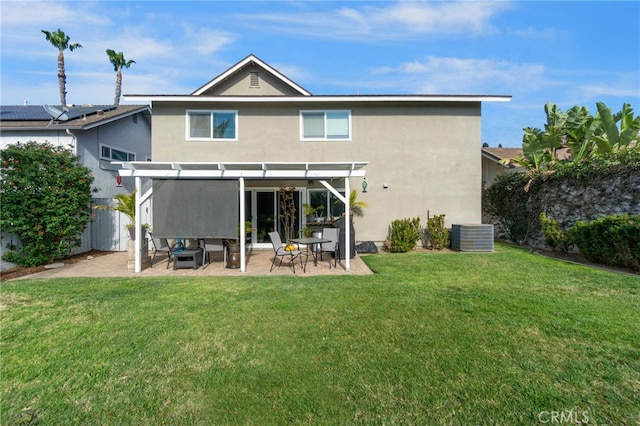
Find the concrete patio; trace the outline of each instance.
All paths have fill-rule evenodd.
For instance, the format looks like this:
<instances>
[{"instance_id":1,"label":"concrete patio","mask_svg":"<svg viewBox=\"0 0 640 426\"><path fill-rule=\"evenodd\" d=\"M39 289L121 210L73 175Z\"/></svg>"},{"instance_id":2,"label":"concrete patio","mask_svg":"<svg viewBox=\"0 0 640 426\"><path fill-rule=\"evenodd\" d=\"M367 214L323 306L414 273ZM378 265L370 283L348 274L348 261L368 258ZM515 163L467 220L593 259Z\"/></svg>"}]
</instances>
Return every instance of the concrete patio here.
<instances>
[{"instance_id":1,"label":"concrete patio","mask_svg":"<svg viewBox=\"0 0 640 426\"><path fill-rule=\"evenodd\" d=\"M147 268L139 273L128 271L126 252L119 252L93 258L32 274L17 279L38 279L80 277L142 277L165 276L195 277L218 276L266 276L273 275L294 276L293 270L284 262L280 267L278 258L276 265L270 273L274 254L273 250L266 250L250 249L247 254L246 272L242 272L238 269L223 268L222 253L212 253L211 263L197 269L180 269L174 270L172 264L167 269L167 256L158 254L151 268ZM295 277L325 275L329 276L338 275L367 275L372 273L359 256L351 259L349 272L345 271L344 260L338 262L337 267L333 267L333 258L330 267L329 256L325 255L324 259L315 266L310 257L305 273L300 264L300 259L296 259Z\"/></svg>"}]
</instances>

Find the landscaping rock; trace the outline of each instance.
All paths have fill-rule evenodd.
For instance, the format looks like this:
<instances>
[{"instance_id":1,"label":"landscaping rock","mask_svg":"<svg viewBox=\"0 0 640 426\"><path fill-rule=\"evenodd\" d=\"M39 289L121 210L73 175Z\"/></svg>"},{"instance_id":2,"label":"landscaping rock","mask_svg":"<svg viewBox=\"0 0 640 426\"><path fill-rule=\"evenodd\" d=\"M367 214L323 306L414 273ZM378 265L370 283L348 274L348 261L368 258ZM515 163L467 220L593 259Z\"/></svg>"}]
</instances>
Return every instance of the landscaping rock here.
<instances>
[{"instance_id":1,"label":"landscaping rock","mask_svg":"<svg viewBox=\"0 0 640 426\"><path fill-rule=\"evenodd\" d=\"M362 242L355 247L357 252L360 253L378 253L378 249L376 245L371 241L365 241L367 242Z\"/></svg>"},{"instance_id":2,"label":"landscaping rock","mask_svg":"<svg viewBox=\"0 0 640 426\"><path fill-rule=\"evenodd\" d=\"M55 263L49 264L44 266L45 269L55 269L60 268L65 266L65 264L60 262Z\"/></svg>"}]
</instances>

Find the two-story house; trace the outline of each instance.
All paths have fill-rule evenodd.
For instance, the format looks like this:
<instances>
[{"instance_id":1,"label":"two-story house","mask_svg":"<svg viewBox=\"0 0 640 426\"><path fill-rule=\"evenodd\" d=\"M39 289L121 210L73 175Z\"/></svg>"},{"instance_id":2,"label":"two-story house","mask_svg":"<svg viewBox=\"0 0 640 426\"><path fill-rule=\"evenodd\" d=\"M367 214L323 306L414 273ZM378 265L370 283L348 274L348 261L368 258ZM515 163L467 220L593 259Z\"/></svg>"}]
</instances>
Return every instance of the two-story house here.
<instances>
[{"instance_id":1,"label":"two-story house","mask_svg":"<svg viewBox=\"0 0 640 426\"><path fill-rule=\"evenodd\" d=\"M420 216L425 222L427 215L446 214L447 223L481 223L481 102L508 102L511 96L466 95L314 95L254 55L250 55L190 94L125 95L125 99L152 102L152 163L125 162L120 173L125 177L154 179L154 233L189 236L194 233L225 235L221 228L210 232L227 216L234 216L233 223L224 225L231 233L234 226L247 220L252 224L251 244L257 247L268 246L267 232L279 229L279 187L296 187L296 206L308 204L317 209L315 221L338 217L345 212L345 203L335 201L356 188L359 200L368 203L363 216L354 218L357 240L384 244L392 220ZM224 189L213 189L228 180L234 197L221 195ZM299 207L298 228L308 225L309 219ZM193 222L199 223L202 228L192 230Z\"/></svg>"}]
</instances>

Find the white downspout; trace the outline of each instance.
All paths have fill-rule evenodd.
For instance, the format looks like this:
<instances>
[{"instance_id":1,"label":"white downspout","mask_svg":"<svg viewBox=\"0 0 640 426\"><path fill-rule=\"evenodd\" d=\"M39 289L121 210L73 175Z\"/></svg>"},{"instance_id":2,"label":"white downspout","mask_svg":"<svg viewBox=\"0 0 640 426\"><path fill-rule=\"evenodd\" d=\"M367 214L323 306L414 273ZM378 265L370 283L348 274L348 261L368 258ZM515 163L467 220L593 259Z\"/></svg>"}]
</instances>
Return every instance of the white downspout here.
<instances>
[{"instance_id":1,"label":"white downspout","mask_svg":"<svg viewBox=\"0 0 640 426\"><path fill-rule=\"evenodd\" d=\"M68 129L66 129L66 133L72 137L73 141L73 151L74 155L78 155L77 142L77 137Z\"/></svg>"}]
</instances>

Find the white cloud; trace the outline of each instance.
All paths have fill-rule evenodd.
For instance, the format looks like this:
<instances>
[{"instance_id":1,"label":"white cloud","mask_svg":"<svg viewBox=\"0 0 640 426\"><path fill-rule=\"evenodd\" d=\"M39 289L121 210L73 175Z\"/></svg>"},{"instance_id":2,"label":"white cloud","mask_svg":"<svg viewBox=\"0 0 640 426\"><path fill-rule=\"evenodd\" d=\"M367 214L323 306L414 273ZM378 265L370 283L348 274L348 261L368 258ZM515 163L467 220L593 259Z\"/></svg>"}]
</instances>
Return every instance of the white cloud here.
<instances>
[{"instance_id":1,"label":"white cloud","mask_svg":"<svg viewBox=\"0 0 640 426\"><path fill-rule=\"evenodd\" d=\"M184 39L190 41L183 46L201 55L209 55L219 51L234 42L235 38L230 33L223 31L213 30L206 28L197 28L195 29L185 25L184 30Z\"/></svg>"},{"instance_id":2,"label":"white cloud","mask_svg":"<svg viewBox=\"0 0 640 426\"><path fill-rule=\"evenodd\" d=\"M598 81L596 82L582 84L576 89L588 98L596 99L603 96L609 96L613 97L626 98L634 103L640 101L640 83L637 79L637 73L627 72L629 73L609 73Z\"/></svg>"},{"instance_id":3,"label":"white cloud","mask_svg":"<svg viewBox=\"0 0 640 426\"><path fill-rule=\"evenodd\" d=\"M16 27L21 28L42 25L46 25L50 28L42 28L50 31L54 31L59 28L66 32L70 28L82 28L88 25L104 25L111 22L110 18L103 14L96 14L93 10L93 2L76 2L72 3L68 2L48 1L2 1L0 4L0 21L3 27L10 28ZM50 23L56 23L53 27Z\"/></svg>"},{"instance_id":4,"label":"white cloud","mask_svg":"<svg viewBox=\"0 0 640 426\"><path fill-rule=\"evenodd\" d=\"M457 34L464 35L475 35L497 31L491 23L491 18L510 7L509 2L472 2L468 1L446 2L434 2L400 1L384 7L380 6L359 5L351 7L344 7L334 10L315 12L307 10L288 14L275 14L243 15L246 24L271 23L271 31L287 33L294 33L308 37L368 41L389 40Z\"/></svg>"},{"instance_id":5,"label":"white cloud","mask_svg":"<svg viewBox=\"0 0 640 426\"><path fill-rule=\"evenodd\" d=\"M427 56L424 60L418 60L402 63L394 67L385 67L374 70L374 74L393 76L389 79L397 85L399 81L403 82L404 90L414 93L443 94L459 93L470 94L509 94L536 91L551 84L545 80L545 66L538 64L521 64L505 61L497 61L485 59L463 59L459 58Z\"/></svg>"},{"instance_id":6,"label":"white cloud","mask_svg":"<svg viewBox=\"0 0 640 426\"><path fill-rule=\"evenodd\" d=\"M501 2L399 2L387 8L367 8L370 20L378 27L395 29L403 32L407 30L417 34L441 34L462 33L479 34L486 30L493 30L490 24L490 19L498 12L505 9L507 3Z\"/></svg>"}]
</instances>

